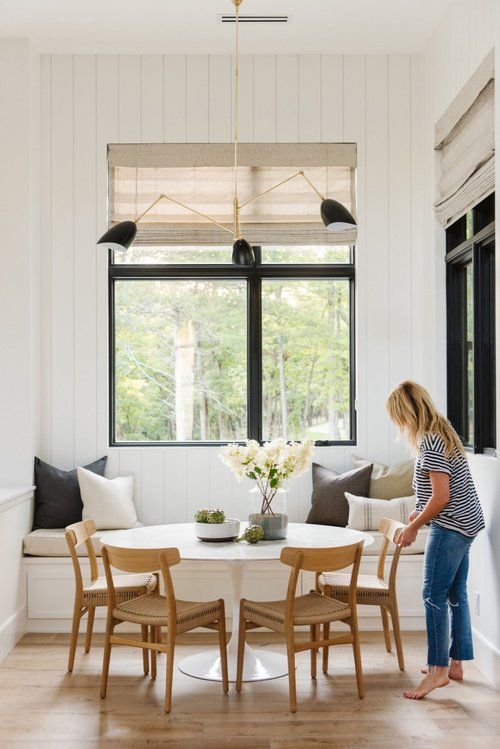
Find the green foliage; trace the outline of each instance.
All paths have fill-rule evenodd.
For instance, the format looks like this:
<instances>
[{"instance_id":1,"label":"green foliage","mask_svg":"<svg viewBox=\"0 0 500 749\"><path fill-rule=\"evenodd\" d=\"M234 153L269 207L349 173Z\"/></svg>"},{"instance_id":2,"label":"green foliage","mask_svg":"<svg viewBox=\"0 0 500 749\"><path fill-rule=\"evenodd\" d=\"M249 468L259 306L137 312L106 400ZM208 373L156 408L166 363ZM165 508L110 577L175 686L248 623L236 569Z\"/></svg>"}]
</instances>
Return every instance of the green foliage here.
<instances>
[{"instance_id":1,"label":"green foliage","mask_svg":"<svg viewBox=\"0 0 500 749\"><path fill-rule=\"evenodd\" d=\"M199 509L195 514L195 521L201 523L207 523L209 522L208 517L210 510L208 509Z\"/></svg>"}]
</instances>

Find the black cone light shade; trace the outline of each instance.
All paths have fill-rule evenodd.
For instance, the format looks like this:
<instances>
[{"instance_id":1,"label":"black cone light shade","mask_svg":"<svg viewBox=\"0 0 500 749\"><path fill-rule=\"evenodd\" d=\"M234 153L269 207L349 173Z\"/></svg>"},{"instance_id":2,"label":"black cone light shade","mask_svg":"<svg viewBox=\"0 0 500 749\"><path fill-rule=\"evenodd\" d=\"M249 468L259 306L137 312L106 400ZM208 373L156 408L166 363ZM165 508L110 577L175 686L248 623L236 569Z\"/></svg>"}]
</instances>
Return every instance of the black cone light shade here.
<instances>
[{"instance_id":1,"label":"black cone light shade","mask_svg":"<svg viewBox=\"0 0 500 749\"><path fill-rule=\"evenodd\" d=\"M116 250L125 250L129 248L134 241L137 231L137 226L135 222L127 220L119 223L110 228L98 241L97 246L107 249Z\"/></svg>"},{"instance_id":2,"label":"black cone light shade","mask_svg":"<svg viewBox=\"0 0 500 749\"><path fill-rule=\"evenodd\" d=\"M332 232L349 230L356 226L356 221L346 207L337 201L332 199L324 199L321 204L321 217L327 231Z\"/></svg>"},{"instance_id":3,"label":"black cone light shade","mask_svg":"<svg viewBox=\"0 0 500 749\"><path fill-rule=\"evenodd\" d=\"M232 262L235 265L244 266L248 266L252 264L254 260L253 250L248 241L243 238L240 238L233 243Z\"/></svg>"}]
</instances>

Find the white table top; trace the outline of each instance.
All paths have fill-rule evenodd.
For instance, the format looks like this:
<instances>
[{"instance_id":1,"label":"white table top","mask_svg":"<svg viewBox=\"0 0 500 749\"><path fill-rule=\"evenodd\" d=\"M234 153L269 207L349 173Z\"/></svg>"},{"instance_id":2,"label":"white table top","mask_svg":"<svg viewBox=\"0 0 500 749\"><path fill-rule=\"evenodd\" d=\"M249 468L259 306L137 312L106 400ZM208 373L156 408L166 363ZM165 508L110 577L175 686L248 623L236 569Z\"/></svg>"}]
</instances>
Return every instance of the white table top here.
<instances>
[{"instance_id":1,"label":"white table top","mask_svg":"<svg viewBox=\"0 0 500 749\"><path fill-rule=\"evenodd\" d=\"M256 544L249 544L245 542L223 542L217 543L200 541L196 538L194 523L186 523L143 527L111 532L100 539L103 544L120 548L153 549L178 547L182 559L208 561L262 561L279 559L282 547L288 546L314 548L343 546L363 541L365 546L371 545L375 539L370 534L345 528L301 523L289 523L287 539L278 541L262 541ZM241 523L242 530L246 527L246 523Z\"/></svg>"}]
</instances>

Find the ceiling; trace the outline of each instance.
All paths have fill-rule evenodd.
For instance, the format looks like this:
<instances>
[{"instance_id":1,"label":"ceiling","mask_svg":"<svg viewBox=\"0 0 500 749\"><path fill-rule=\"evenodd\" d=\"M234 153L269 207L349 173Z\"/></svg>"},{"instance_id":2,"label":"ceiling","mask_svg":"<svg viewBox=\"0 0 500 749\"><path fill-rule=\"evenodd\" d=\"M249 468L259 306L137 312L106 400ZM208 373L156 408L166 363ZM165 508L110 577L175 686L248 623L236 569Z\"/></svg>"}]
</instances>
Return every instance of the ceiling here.
<instances>
[{"instance_id":1,"label":"ceiling","mask_svg":"<svg viewBox=\"0 0 500 749\"><path fill-rule=\"evenodd\" d=\"M41 52L66 53L227 53L232 51L234 28L232 24L221 25L218 15L235 10L230 0L100 0L0 0L0 37L30 37ZM287 25L265 24L244 25L241 31L241 52L255 54L322 53L389 53L422 51L450 0L243 0L241 14L288 14L291 20Z\"/></svg>"}]
</instances>

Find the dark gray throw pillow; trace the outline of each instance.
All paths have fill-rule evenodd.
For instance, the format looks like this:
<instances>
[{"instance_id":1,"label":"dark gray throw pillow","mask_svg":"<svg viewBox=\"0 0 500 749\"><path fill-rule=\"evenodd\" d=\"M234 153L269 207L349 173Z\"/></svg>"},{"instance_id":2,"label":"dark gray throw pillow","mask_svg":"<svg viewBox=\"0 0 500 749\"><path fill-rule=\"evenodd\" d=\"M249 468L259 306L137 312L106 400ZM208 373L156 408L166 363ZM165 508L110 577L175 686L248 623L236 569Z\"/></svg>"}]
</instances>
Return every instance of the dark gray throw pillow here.
<instances>
[{"instance_id":1,"label":"dark gray throw pillow","mask_svg":"<svg viewBox=\"0 0 500 749\"><path fill-rule=\"evenodd\" d=\"M368 496L373 463L350 471L345 473L339 474L314 462L312 467L313 487L311 501L312 505L306 523L347 527L349 512L349 505L344 493L347 492L360 496Z\"/></svg>"},{"instance_id":2,"label":"dark gray throw pillow","mask_svg":"<svg viewBox=\"0 0 500 749\"><path fill-rule=\"evenodd\" d=\"M35 457L34 469L35 477L35 505L33 529L63 528L71 524L82 520L82 510L83 506L79 487L76 469L69 471L61 470L50 465ZM104 477L107 460L107 455L90 464L84 468Z\"/></svg>"}]
</instances>

